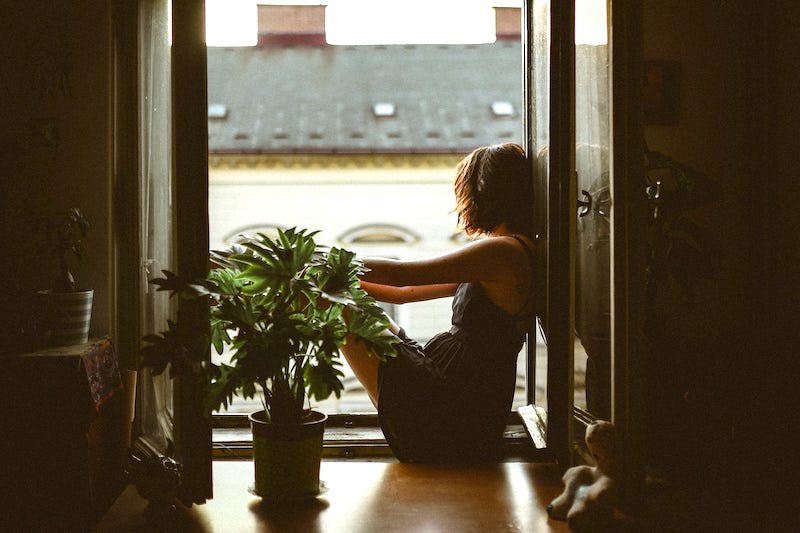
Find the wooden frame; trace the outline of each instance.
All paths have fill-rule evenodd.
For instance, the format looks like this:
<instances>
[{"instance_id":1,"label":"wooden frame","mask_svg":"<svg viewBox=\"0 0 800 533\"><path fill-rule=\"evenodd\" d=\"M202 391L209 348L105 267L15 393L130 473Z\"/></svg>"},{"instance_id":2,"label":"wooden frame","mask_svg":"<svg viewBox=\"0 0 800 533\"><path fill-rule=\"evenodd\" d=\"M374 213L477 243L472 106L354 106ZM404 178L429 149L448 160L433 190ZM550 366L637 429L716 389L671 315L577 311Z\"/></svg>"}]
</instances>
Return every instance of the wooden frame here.
<instances>
[{"instance_id":1,"label":"wooden frame","mask_svg":"<svg viewBox=\"0 0 800 533\"><path fill-rule=\"evenodd\" d=\"M195 0L172 0L172 105L174 156L174 191L176 235L176 258L178 274L190 279L205 277L208 272L208 157L207 74L204 2ZM204 415L203 394L209 384L197 378L183 377L175 380L174 405L176 454L184 469L182 484L182 499L188 503L200 503L212 496L211 447L211 429L209 421ZM187 320L200 330L208 327L208 305L203 299L191 302L180 301L178 312L182 320ZM203 354L193 354L195 360L210 360L210 348Z\"/></svg>"},{"instance_id":2,"label":"wooden frame","mask_svg":"<svg viewBox=\"0 0 800 533\"><path fill-rule=\"evenodd\" d=\"M544 331L548 348L546 432L542 454L544 459L556 461L563 465L569 465L572 440L572 371L573 363L572 328L574 281L572 270L574 251L563 244L574 241L575 223L571 206L575 206L574 136L574 4L570 2L552 2L550 6L549 91L550 99L546 111L549 115L548 176L543 178L534 174L534 191L547 197L546 203L539 203L538 207L547 210L545 233L546 244L546 300L542 314L538 312ZM536 121L534 69L534 28L536 23L535 0L525 0L523 16L524 86L526 107L525 124L526 150L541 150L535 135ZM535 379L535 343L529 343L528 356L529 375L528 379L529 401L532 405ZM535 338L535 329L529 332L529 338ZM531 413L527 418L541 414L539 408L536 413Z\"/></svg>"},{"instance_id":3,"label":"wooden frame","mask_svg":"<svg viewBox=\"0 0 800 533\"><path fill-rule=\"evenodd\" d=\"M576 203L574 89L574 24L575 14L573 2L552 2L551 7L550 93L550 159L548 213L547 315L548 319L548 412L547 445L558 464L567 465L571 463L572 433L574 345L574 258L575 224L574 207Z\"/></svg>"},{"instance_id":4,"label":"wooden frame","mask_svg":"<svg viewBox=\"0 0 800 533\"><path fill-rule=\"evenodd\" d=\"M111 178L112 209L111 224L111 308L113 315L111 322L111 332L122 367L130 369L135 368L135 355L138 350L141 336L139 315L141 290L140 275L141 256L139 247L140 229L138 222L140 207L138 187L139 165L138 134L139 109L138 88L138 2L115 0L112 5L112 85L111 108L113 156Z\"/></svg>"},{"instance_id":5,"label":"wooden frame","mask_svg":"<svg viewBox=\"0 0 800 533\"><path fill-rule=\"evenodd\" d=\"M642 360L644 352L641 317L644 282L646 205L637 199L643 175L640 94L642 46L641 41L641 5L621 1L608 3L611 117L612 138L611 185L615 208L612 214L612 402L612 418L626 444L626 473L631 494L635 494L641 485L643 466ZM547 295L545 328L548 347L548 405L545 455L566 466L571 463L575 428L584 428L594 420L590 414L573 406L574 246L556 246L558 242L575 243L575 223L576 187L574 143L574 4L558 2L551 6L550 95L558 95L550 101L550 126L548 203ZM526 129L528 146L533 146L532 111L528 108ZM533 0L525 2L525 20L533 20ZM532 92L532 77L526 68L525 91ZM525 43L526 65L530 65L531 46ZM525 38L530 42L532 25L526 22ZM529 388L535 378L530 375ZM529 354L529 366L534 356Z\"/></svg>"},{"instance_id":6,"label":"wooden frame","mask_svg":"<svg viewBox=\"0 0 800 533\"><path fill-rule=\"evenodd\" d=\"M138 222L141 203L138 187L139 165L139 43L138 26L139 2L116 1L112 3L113 91L113 144L114 150L112 175L113 275L112 306L114 313L112 332L123 366L134 369L141 339L141 229ZM203 2L188 0L173 0L172 99L176 217L177 268L179 273L191 277L198 277L206 274L208 249L207 174L206 64ZM187 503L199 503L211 496L211 431L207 419L203 416L202 395L197 393L208 384L176 380L174 396L174 432L177 456L184 468L182 500ZM207 306L180 306L179 312L201 323L207 323ZM132 445L140 454L155 455L165 452L156 449L144 439L140 438ZM211 354L198 354L199 359Z\"/></svg>"},{"instance_id":7,"label":"wooden frame","mask_svg":"<svg viewBox=\"0 0 800 533\"><path fill-rule=\"evenodd\" d=\"M533 129L536 123L534 109L530 103L535 93L532 71L532 54L531 45L533 38L533 1L526 1L523 6L521 16L522 31L521 36L521 47L523 55L522 61L523 67L523 102L525 102L525 113L523 117L523 129L525 136L523 146L528 155L535 142ZM536 339L538 323L538 318L527 333L526 352L526 359L527 379L526 383L527 403L532 406L535 402L536 372ZM534 180L534 192L538 189ZM533 174L530 179L536 180ZM533 225L536 227L536 220Z\"/></svg>"},{"instance_id":8,"label":"wooden frame","mask_svg":"<svg viewBox=\"0 0 800 533\"><path fill-rule=\"evenodd\" d=\"M569 462L571 435L570 413L572 408L571 381L563 380L565 375L571 380L572 356L570 325L565 321L571 314L571 301L564 296L571 292L571 278L559 278L566 270L556 265L568 263L570 256L554 254L553 281L548 280L550 285L561 291L549 294L547 315L560 318L559 349L550 353L550 360L557 356L559 364L548 364L548 405L557 406L554 414L548 413L544 448L526 447L525 456L534 460ZM574 119L572 115L574 94L568 90L560 92L561 87L573 87L574 39L550 39L560 46L551 47L551 91L562 93L561 99L551 101L550 113L563 119L551 121L551 139L557 139L558 160L552 167L551 173L574 180ZM563 188L560 180L552 180L548 212L555 216L549 225L558 229L550 238L550 242L560 242L572 223L574 232L574 221L565 216L563 205L574 205L574 186ZM529 102L532 97L530 44L533 16L533 0L526 0L523 8L522 33L524 99ZM377 426L377 417L373 414L354 414L329 415L328 425L332 427L352 427L368 421ZM566 26L572 36L574 9L570 3L556 3L555 12L560 18L559 24L551 24L550 32L554 36ZM527 385L528 403L533 404L535 387L535 343L529 340L527 354L528 372ZM246 415L217 415L213 427L238 428L250 427ZM531 118L532 106L526 105L526 125L534 124ZM526 146L534 146L528 125ZM510 412L511 421L522 423L518 414ZM237 454L249 453L241 442ZM535 331L532 327L528 339L535 339ZM511 441L511 446L515 451L522 447ZM550 383L561 382L552 388ZM385 445L376 445L385 451ZM555 77L557 71L562 73Z\"/></svg>"},{"instance_id":9,"label":"wooden frame","mask_svg":"<svg viewBox=\"0 0 800 533\"><path fill-rule=\"evenodd\" d=\"M394 457L380 429L377 413L363 413L361 414L329 414L326 423L326 434L322 453L324 457L346 458L381 457ZM226 459L237 458L251 458L253 453L250 429L241 423L246 417L236 414L216 414L213 419L214 430L222 434L222 442L218 442L214 449L214 458ZM523 458L534 461L547 459L542 452L530 439L523 426L524 422L520 414L513 412L508 417L506 433L503 442L503 457Z\"/></svg>"},{"instance_id":10,"label":"wooden frame","mask_svg":"<svg viewBox=\"0 0 800 533\"><path fill-rule=\"evenodd\" d=\"M574 6L572 2L554 2L551 7L550 88L550 122L548 204L548 225L546 329L549 354L548 369L548 402L546 446L540 457L568 465L571 461L573 408L572 391L573 360L574 248L562 244L574 242L575 231L574 106ZM640 356L637 351L637 287L642 281L637 267L640 251L636 248L637 216L626 211L632 206L640 172L640 113L635 104L639 89L641 7L621 3L616 11L609 9L611 24L613 137L614 149L612 160L615 205L626 207L615 211L613 223L614 321L612 341L613 365L613 420L636 450L641 416L634 376L640 375ZM205 46L202 40L202 3L185 0L173 0L174 75L174 101L178 216L178 233L189 238L179 239L178 268L181 275L200 276L206 274L207 233L196 229L207 224L207 133L205 80L206 72ZM189 483L196 502L210 496L211 430L199 416L197 388L205 384L179 383L176 395L176 420L180 428L179 453L194 477ZM530 42L533 17L533 0L526 0L524 10L525 89L530 94ZM529 394L533 393L533 354L529 349ZM202 308L182 308L200 321L205 316ZM637 453L627 455L633 473L640 464Z\"/></svg>"},{"instance_id":11,"label":"wooden frame","mask_svg":"<svg viewBox=\"0 0 800 533\"><path fill-rule=\"evenodd\" d=\"M644 155L639 86L642 60L642 6L636 2L617 0L613 6L609 3L611 65L612 103L612 199L617 207L612 212L612 374L612 420L625 443L625 454L626 490L625 499L632 500L639 492L643 482L644 459L643 360L645 352L643 329L644 308L643 303L646 257L644 248L647 226L647 206L643 199Z\"/></svg>"}]
</instances>

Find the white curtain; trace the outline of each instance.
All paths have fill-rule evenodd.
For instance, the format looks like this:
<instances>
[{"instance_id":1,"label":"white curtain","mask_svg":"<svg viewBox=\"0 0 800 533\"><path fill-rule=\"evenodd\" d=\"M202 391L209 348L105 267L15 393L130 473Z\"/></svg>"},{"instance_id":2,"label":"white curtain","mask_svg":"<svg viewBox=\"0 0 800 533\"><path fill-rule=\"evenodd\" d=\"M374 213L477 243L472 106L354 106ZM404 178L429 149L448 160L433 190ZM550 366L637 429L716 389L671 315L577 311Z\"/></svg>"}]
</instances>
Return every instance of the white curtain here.
<instances>
[{"instance_id":1,"label":"white curtain","mask_svg":"<svg viewBox=\"0 0 800 533\"><path fill-rule=\"evenodd\" d=\"M578 4L581 8L576 14L575 81L575 126L577 186L577 198L591 201L591 207L576 219L575 312L576 343L575 348L575 405L587 410L600 419L611 419L611 252L610 233L611 229L610 152L609 60L607 40L607 22L605 14L605 0L586 0ZM590 196L585 198L583 190Z\"/></svg>"},{"instance_id":2,"label":"white curtain","mask_svg":"<svg viewBox=\"0 0 800 533\"><path fill-rule=\"evenodd\" d=\"M175 309L166 292L157 292L148 280L160 276L163 269L175 270L175 238L173 208L171 90L170 16L171 0L144 0L140 2L139 21L139 52L140 168L139 185L140 209L139 213L141 263L141 331L143 335L165 330L167 318L174 317ZM168 370L157 377L146 369L140 373L137 415L142 436L148 443L163 453L173 439L172 413L173 407L172 381L168 378Z\"/></svg>"}]
</instances>

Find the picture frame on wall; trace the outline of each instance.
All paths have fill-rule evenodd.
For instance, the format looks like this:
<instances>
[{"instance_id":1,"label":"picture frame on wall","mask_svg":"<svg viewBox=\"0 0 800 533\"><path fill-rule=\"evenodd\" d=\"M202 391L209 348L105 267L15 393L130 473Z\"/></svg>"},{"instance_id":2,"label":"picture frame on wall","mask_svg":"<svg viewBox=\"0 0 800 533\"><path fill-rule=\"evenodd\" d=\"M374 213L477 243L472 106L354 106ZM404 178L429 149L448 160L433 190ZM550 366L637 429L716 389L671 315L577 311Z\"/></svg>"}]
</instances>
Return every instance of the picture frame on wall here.
<instances>
[{"instance_id":1,"label":"picture frame on wall","mask_svg":"<svg viewBox=\"0 0 800 533\"><path fill-rule=\"evenodd\" d=\"M673 126L679 123L680 115L679 111L680 97L680 65L674 61L645 61L643 71L642 102L643 121L645 125L660 125Z\"/></svg>"}]
</instances>

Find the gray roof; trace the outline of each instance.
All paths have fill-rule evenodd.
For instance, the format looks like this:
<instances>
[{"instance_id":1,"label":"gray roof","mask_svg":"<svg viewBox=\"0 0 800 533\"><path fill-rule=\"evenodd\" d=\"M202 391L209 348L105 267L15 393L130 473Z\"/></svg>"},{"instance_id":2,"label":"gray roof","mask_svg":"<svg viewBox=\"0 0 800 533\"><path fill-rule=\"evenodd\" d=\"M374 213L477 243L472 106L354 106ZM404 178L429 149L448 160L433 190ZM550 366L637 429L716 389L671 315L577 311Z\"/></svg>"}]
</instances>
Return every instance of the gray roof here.
<instances>
[{"instance_id":1,"label":"gray roof","mask_svg":"<svg viewBox=\"0 0 800 533\"><path fill-rule=\"evenodd\" d=\"M515 41L499 41L490 45L429 45L208 48L209 142L212 153L428 153L465 153L478 146L522 139L522 92L520 43ZM386 117L375 116L373 106L379 103L394 103L395 115ZM491 110L494 102L509 102L513 108L512 116L498 116Z\"/></svg>"}]
</instances>

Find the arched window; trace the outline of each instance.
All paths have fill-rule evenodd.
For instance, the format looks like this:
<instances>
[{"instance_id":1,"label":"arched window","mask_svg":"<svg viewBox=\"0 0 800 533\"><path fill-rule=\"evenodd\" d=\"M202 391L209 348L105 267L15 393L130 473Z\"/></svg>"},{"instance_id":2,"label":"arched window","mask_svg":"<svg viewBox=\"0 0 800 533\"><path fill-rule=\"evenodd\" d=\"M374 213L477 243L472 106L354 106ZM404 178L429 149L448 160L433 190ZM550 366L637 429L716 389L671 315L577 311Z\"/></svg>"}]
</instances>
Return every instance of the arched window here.
<instances>
[{"instance_id":1,"label":"arched window","mask_svg":"<svg viewBox=\"0 0 800 533\"><path fill-rule=\"evenodd\" d=\"M286 229L286 227L282 225L270 223L261 223L259 224L252 224L238 228L229 232L223 237L223 241L226 246L237 243L240 239L240 237L247 235L254 235L261 232L271 238L277 238L279 229Z\"/></svg>"},{"instance_id":2,"label":"arched window","mask_svg":"<svg viewBox=\"0 0 800 533\"><path fill-rule=\"evenodd\" d=\"M469 236L462 230L456 230L450 235L449 239L453 242L460 245L469 242L474 239Z\"/></svg>"},{"instance_id":3,"label":"arched window","mask_svg":"<svg viewBox=\"0 0 800 533\"><path fill-rule=\"evenodd\" d=\"M357 226L346 231L337 239L342 245L397 244L408 245L416 243L420 241L420 236L411 230L395 224L381 224L372 223Z\"/></svg>"}]
</instances>

